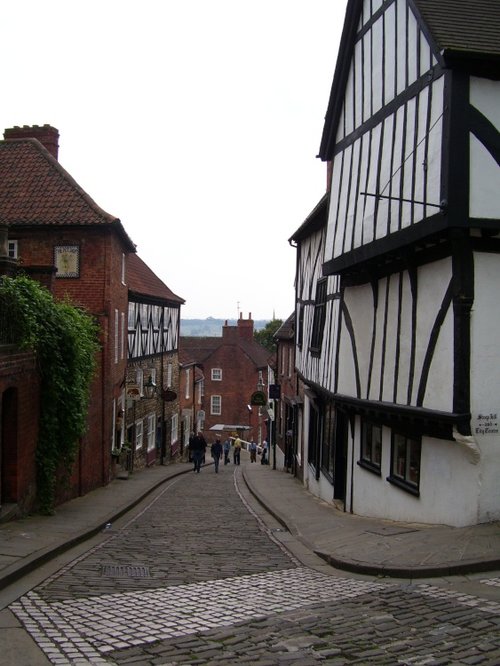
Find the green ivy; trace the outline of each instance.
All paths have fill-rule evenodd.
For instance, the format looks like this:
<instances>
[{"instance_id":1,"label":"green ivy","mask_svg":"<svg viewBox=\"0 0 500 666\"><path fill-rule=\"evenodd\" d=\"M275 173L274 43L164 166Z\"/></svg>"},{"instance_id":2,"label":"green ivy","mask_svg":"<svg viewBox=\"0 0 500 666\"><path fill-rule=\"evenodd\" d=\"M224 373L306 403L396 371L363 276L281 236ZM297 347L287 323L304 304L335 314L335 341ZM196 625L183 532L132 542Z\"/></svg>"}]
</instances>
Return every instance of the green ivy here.
<instances>
[{"instance_id":1,"label":"green ivy","mask_svg":"<svg viewBox=\"0 0 500 666\"><path fill-rule=\"evenodd\" d=\"M36 454L38 503L41 513L53 513L54 508L56 484L60 478L67 480L71 473L78 449L79 439L86 430L90 388L96 365L96 354L99 348L98 339L98 327L89 314L65 301L56 302L50 292L38 283L24 276L13 278L5 277L0 280L0 339L32 350L36 353L41 378L39 435Z\"/></svg>"}]
</instances>

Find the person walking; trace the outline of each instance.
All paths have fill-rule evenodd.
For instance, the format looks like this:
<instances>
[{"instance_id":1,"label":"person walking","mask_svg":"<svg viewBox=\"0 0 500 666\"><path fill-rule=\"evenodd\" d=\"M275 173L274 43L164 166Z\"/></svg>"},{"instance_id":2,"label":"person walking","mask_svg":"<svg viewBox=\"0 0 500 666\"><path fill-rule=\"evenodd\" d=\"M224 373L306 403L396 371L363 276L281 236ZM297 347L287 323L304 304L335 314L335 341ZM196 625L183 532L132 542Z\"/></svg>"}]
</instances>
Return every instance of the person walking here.
<instances>
[{"instance_id":1,"label":"person walking","mask_svg":"<svg viewBox=\"0 0 500 666\"><path fill-rule=\"evenodd\" d=\"M193 471L200 473L201 463L204 457L207 445L202 433L198 431L198 434L192 438L189 444L189 449L192 460L194 464L194 468Z\"/></svg>"},{"instance_id":2,"label":"person walking","mask_svg":"<svg viewBox=\"0 0 500 666\"><path fill-rule=\"evenodd\" d=\"M256 462L257 450L257 446L256 441L252 440L249 445L250 459L251 463L252 463Z\"/></svg>"},{"instance_id":3,"label":"person walking","mask_svg":"<svg viewBox=\"0 0 500 666\"><path fill-rule=\"evenodd\" d=\"M224 465L228 464L230 461L230 457L229 459L231 444L229 437L224 441L223 445L224 459Z\"/></svg>"},{"instance_id":4,"label":"person walking","mask_svg":"<svg viewBox=\"0 0 500 666\"><path fill-rule=\"evenodd\" d=\"M211 449L211 455L214 461L215 473L218 473L219 463L222 453L222 446L221 442L218 437L213 444L212 442Z\"/></svg>"},{"instance_id":5,"label":"person walking","mask_svg":"<svg viewBox=\"0 0 500 666\"><path fill-rule=\"evenodd\" d=\"M233 461L235 465L240 465L241 447L241 441L239 437L236 437L233 444L234 448L233 453Z\"/></svg>"},{"instance_id":6,"label":"person walking","mask_svg":"<svg viewBox=\"0 0 500 666\"><path fill-rule=\"evenodd\" d=\"M264 464L269 464L268 457L268 445L266 440L264 440L262 444L261 464L266 465Z\"/></svg>"}]
</instances>

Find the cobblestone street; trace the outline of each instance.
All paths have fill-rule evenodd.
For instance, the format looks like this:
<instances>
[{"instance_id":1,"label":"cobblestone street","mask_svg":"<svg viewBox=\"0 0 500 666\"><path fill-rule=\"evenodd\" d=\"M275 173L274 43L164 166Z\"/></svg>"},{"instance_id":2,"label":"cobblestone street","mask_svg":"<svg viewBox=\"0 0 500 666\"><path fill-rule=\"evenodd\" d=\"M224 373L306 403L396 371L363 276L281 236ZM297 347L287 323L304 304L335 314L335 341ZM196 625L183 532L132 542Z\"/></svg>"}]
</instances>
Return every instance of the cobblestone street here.
<instances>
[{"instance_id":1,"label":"cobblestone street","mask_svg":"<svg viewBox=\"0 0 500 666\"><path fill-rule=\"evenodd\" d=\"M125 520L105 531L99 543L9 606L52 664L269 664L422 664L500 664L500 602L423 582L419 584L358 576L305 566L281 544L275 534L253 509L238 469L231 465L214 474L212 466L204 468L201 474L182 475L171 481ZM499 579L484 577L484 587L500 585Z\"/></svg>"}]
</instances>

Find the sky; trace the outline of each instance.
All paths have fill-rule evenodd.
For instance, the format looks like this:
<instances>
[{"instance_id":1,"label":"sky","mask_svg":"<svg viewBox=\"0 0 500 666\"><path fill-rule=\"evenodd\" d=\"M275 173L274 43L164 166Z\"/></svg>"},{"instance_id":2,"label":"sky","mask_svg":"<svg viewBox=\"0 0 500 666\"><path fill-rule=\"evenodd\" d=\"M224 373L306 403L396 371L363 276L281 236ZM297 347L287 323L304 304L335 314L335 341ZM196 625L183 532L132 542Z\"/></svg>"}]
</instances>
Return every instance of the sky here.
<instances>
[{"instance_id":1,"label":"sky","mask_svg":"<svg viewBox=\"0 0 500 666\"><path fill-rule=\"evenodd\" d=\"M226 318L285 319L293 312L296 250L287 242L326 192L326 165L317 158L342 28L347 0L73 0L18 0L2 4L2 37L0 44L3 95L0 107L0 130L18 125L51 125L59 129L59 162L103 209L120 219L142 259L171 290L186 301L181 310L181 318Z\"/></svg>"}]
</instances>

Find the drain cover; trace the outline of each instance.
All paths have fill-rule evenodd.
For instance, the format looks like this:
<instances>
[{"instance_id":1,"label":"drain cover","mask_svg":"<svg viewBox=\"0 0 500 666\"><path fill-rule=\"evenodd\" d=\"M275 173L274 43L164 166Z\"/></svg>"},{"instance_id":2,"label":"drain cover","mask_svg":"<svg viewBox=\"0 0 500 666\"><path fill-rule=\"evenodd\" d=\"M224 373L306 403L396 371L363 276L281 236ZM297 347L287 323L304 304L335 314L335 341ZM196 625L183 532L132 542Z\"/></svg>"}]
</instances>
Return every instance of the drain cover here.
<instances>
[{"instance_id":1,"label":"drain cover","mask_svg":"<svg viewBox=\"0 0 500 666\"><path fill-rule=\"evenodd\" d=\"M150 572L149 567L137 565L119 565L109 564L107 565L102 565L101 575L105 577L126 578L146 578L150 577Z\"/></svg>"}]
</instances>

